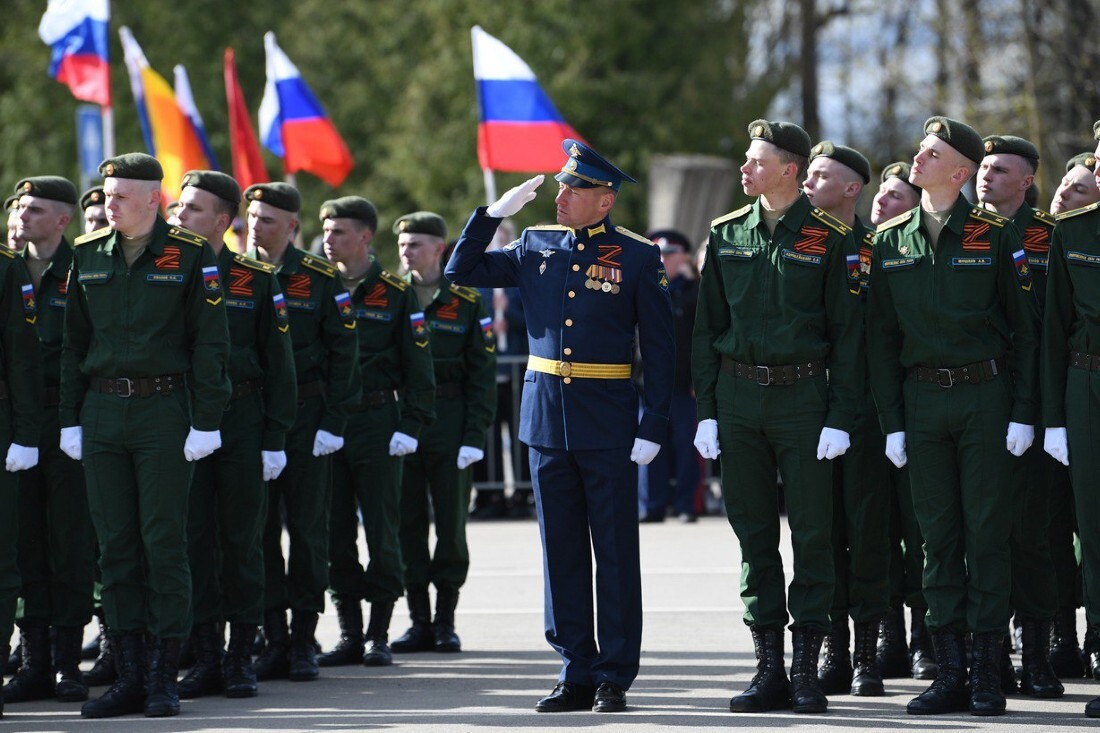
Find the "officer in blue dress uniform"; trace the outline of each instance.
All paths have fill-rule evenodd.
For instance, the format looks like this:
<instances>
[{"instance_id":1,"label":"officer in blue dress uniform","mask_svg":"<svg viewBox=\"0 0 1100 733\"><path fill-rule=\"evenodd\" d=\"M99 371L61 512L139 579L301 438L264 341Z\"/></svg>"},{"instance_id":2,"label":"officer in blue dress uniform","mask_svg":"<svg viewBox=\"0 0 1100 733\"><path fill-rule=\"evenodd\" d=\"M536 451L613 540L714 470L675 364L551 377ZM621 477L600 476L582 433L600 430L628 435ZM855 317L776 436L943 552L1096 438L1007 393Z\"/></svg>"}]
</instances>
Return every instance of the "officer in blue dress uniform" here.
<instances>
[{"instance_id":1,"label":"officer in blue dress uniform","mask_svg":"<svg viewBox=\"0 0 1100 733\"><path fill-rule=\"evenodd\" d=\"M637 504L637 467L654 459L666 434L674 368L673 323L667 277L653 242L613 224L608 217L622 182L634 180L580 141L566 139L562 145L569 158L558 175L557 226L531 227L501 251L485 252L502 218L516 214L533 197L544 176L537 176L505 193L499 201L472 214L447 266L445 275L456 284L480 287L518 287L526 314L530 348L521 401L520 439L530 446L530 464L544 554L546 639L564 661L555 691L535 704L540 713L591 708L598 713L625 710L625 693L638 673L642 624ZM629 376L636 327L642 355L645 385L640 421L637 394ZM594 551L598 572L594 615L591 556Z\"/></svg>"}]
</instances>

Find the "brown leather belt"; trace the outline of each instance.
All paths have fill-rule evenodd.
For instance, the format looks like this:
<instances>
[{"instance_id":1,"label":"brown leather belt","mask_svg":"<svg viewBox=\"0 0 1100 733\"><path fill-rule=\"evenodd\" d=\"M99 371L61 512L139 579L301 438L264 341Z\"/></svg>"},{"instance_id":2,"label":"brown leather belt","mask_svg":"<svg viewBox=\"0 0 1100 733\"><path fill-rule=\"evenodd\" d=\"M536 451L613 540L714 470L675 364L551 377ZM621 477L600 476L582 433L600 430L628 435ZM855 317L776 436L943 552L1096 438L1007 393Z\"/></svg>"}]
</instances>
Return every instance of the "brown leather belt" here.
<instances>
[{"instance_id":1,"label":"brown leather belt","mask_svg":"<svg viewBox=\"0 0 1100 733\"><path fill-rule=\"evenodd\" d=\"M253 379L251 380L245 380L238 383L234 383L231 399L234 400L248 396L261 391L262 387L260 380Z\"/></svg>"},{"instance_id":2,"label":"brown leather belt","mask_svg":"<svg viewBox=\"0 0 1100 733\"><path fill-rule=\"evenodd\" d=\"M1100 371L1100 356L1088 354L1080 352L1070 352L1070 366L1087 371Z\"/></svg>"},{"instance_id":3,"label":"brown leather belt","mask_svg":"<svg viewBox=\"0 0 1100 733\"><path fill-rule=\"evenodd\" d=\"M436 389L436 398L442 398L459 397L464 395L464 384L457 382L437 384Z\"/></svg>"},{"instance_id":4,"label":"brown leather belt","mask_svg":"<svg viewBox=\"0 0 1100 733\"><path fill-rule=\"evenodd\" d=\"M59 405L60 401L60 392L59 387L45 387L45 407L55 407ZM0 392L0 400L7 399L7 393L6 382Z\"/></svg>"},{"instance_id":5,"label":"brown leather belt","mask_svg":"<svg viewBox=\"0 0 1100 733\"><path fill-rule=\"evenodd\" d=\"M397 401L397 396L395 390L373 390L375 391L364 392L360 404L360 409L375 409Z\"/></svg>"},{"instance_id":6,"label":"brown leather belt","mask_svg":"<svg viewBox=\"0 0 1100 733\"><path fill-rule=\"evenodd\" d=\"M135 378L104 378L95 376L91 377L90 385L93 390L103 393L125 398L134 397L146 397L171 394L174 390L185 388L187 381L185 374L172 374L153 377Z\"/></svg>"},{"instance_id":7,"label":"brown leather belt","mask_svg":"<svg viewBox=\"0 0 1100 733\"><path fill-rule=\"evenodd\" d=\"M323 381L318 380L311 382L298 384L297 389L298 400L301 401L307 398L323 395L325 392L325 385Z\"/></svg>"},{"instance_id":8,"label":"brown leather belt","mask_svg":"<svg viewBox=\"0 0 1100 733\"><path fill-rule=\"evenodd\" d=\"M934 368L922 366L911 367L907 372L908 378L922 383L936 384L945 389L961 383L978 384L984 381L990 381L1004 372L1005 367L1003 359L996 359L977 362L954 368Z\"/></svg>"},{"instance_id":9,"label":"brown leather belt","mask_svg":"<svg viewBox=\"0 0 1100 733\"><path fill-rule=\"evenodd\" d=\"M793 384L800 379L818 376L825 373L824 363L819 361L791 365L769 366L750 365L723 356L721 364L722 370L738 378L753 381L762 386L785 386Z\"/></svg>"}]
</instances>

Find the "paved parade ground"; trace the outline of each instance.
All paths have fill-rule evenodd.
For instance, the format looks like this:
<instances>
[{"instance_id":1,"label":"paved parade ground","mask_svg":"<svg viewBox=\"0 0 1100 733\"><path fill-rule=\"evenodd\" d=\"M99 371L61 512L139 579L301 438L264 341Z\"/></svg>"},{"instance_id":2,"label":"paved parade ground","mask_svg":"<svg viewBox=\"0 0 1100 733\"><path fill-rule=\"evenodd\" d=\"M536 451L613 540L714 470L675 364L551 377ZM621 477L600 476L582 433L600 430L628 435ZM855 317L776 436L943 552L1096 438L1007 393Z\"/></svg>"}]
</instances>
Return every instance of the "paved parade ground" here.
<instances>
[{"instance_id":1,"label":"paved parade ground","mask_svg":"<svg viewBox=\"0 0 1100 733\"><path fill-rule=\"evenodd\" d=\"M553 687L559 664L542 637L542 583L538 529L534 520L472 522L469 526L472 568L458 608L457 627L466 652L450 656L431 653L399 656L392 668L323 668L321 680L313 683L261 682L259 697L247 700L212 698L183 702L180 717L155 720L134 716L97 721L79 719L79 705L47 702L7 705L0 730L23 731L267 731L348 731L382 729L449 731L595 727L609 731L734 726L739 730L774 729L1021 731L1092 726L1083 715L1084 703L1100 693L1100 683L1071 681L1064 699L1044 702L1010 696L1006 717L982 719L966 715L917 718L904 714L905 703L928 683L909 680L887 680L886 698L831 697L827 716L797 716L788 712L756 716L732 715L726 710L730 696L745 686L755 670L750 635L742 623L738 587L740 564L736 541L724 518L708 517L688 526L674 520L641 526L645 617L641 674L628 694L629 712L618 714L536 714L533 703ZM317 638L327 650L339 638L336 617L330 607L318 626ZM394 615L390 638L403 633L408 621L403 600ZM789 536L783 546L789 568Z\"/></svg>"}]
</instances>

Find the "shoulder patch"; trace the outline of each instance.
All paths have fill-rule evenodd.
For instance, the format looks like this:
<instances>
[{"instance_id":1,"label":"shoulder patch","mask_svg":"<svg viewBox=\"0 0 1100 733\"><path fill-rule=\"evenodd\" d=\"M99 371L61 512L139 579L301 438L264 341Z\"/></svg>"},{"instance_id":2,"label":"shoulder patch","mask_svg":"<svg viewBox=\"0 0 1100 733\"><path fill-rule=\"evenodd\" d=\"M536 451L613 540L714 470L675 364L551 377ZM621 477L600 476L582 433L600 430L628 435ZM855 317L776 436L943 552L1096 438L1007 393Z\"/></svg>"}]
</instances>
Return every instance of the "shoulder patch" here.
<instances>
[{"instance_id":1,"label":"shoulder patch","mask_svg":"<svg viewBox=\"0 0 1100 733\"><path fill-rule=\"evenodd\" d=\"M1033 218L1037 221L1049 226L1054 226L1056 220L1054 216L1048 212L1040 209L1034 209Z\"/></svg>"},{"instance_id":2,"label":"shoulder patch","mask_svg":"<svg viewBox=\"0 0 1100 733\"><path fill-rule=\"evenodd\" d=\"M74 245L80 245L103 238L111 234L113 230L109 227L105 227L74 238Z\"/></svg>"},{"instance_id":3,"label":"shoulder patch","mask_svg":"<svg viewBox=\"0 0 1100 733\"><path fill-rule=\"evenodd\" d=\"M843 235L846 235L852 231L851 227L840 220L821 209L816 207L811 211L811 215L831 228Z\"/></svg>"},{"instance_id":4,"label":"shoulder patch","mask_svg":"<svg viewBox=\"0 0 1100 733\"><path fill-rule=\"evenodd\" d=\"M1060 213L1055 216L1055 220L1059 221L1093 211L1100 209L1100 202L1096 202L1087 206Z\"/></svg>"},{"instance_id":5,"label":"shoulder patch","mask_svg":"<svg viewBox=\"0 0 1100 733\"><path fill-rule=\"evenodd\" d=\"M480 293L475 289L457 285L452 283L449 288L452 293L468 302L475 303L480 299Z\"/></svg>"},{"instance_id":6,"label":"shoulder patch","mask_svg":"<svg viewBox=\"0 0 1100 733\"><path fill-rule=\"evenodd\" d=\"M408 287L408 283L397 276L385 270L381 270L380 279L389 285L400 291L405 291Z\"/></svg>"},{"instance_id":7,"label":"shoulder patch","mask_svg":"<svg viewBox=\"0 0 1100 733\"><path fill-rule=\"evenodd\" d=\"M269 274L274 274L276 270L276 266L254 259L250 258L235 252L233 261L237 264Z\"/></svg>"},{"instance_id":8,"label":"shoulder patch","mask_svg":"<svg viewBox=\"0 0 1100 733\"><path fill-rule=\"evenodd\" d=\"M911 219L916 209L912 209L893 218L879 224L875 231L878 233L890 229L908 221Z\"/></svg>"},{"instance_id":9,"label":"shoulder patch","mask_svg":"<svg viewBox=\"0 0 1100 733\"><path fill-rule=\"evenodd\" d=\"M206 242L205 238L191 231L181 227L173 226L168 230L168 236L173 239L186 242L199 247L203 246Z\"/></svg>"},{"instance_id":10,"label":"shoulder patch","mask_svg":"<svg viewBox=\"0 0 1100 733\"><path fill-rule=\"evenodd\" d=\"M713 227L730 220L736 219L748 214L752 208L752 204L748 204L734 211L714 219L711 222L711 227Z\"/></svg>"},{"instance_id":11,"label":"shoulder patch","mask_svg":"<svg viewBox=\"0 0 1100 733\"><path fill-rule=\"evenodd\" d=\"M970 213L970 218L978 220L984 223L988 223L999 228L1002 227L1011 220L1008 218L995 213L987 209L977 206L972 206Z\"/></svg>"},{"instance_id":12,"label":"shoulder patch","mask_svg":"<svg viewBox=\"0 0 1100 733\"><path fill-rule=\"evenodd\" d=\"M615 232L644 243L650 246L656 246L655 242L621 226L615 226Z\"/></svg>"},{"instance_id":13,"label":"shoulder patch","mask_svg":"<svg viewBox=\"0 0 1100 733\"><path fill-rule=\"evenodd\" d=\"M555 225L546 224L548 225L540 225L529 227L526 229L536 231L548 231L550 230L563 231L569 228L562 225L553 224Z\"/></svg>"},{"instance_id":14,"label":"shoulder patch","mask_svg":"<svg viewBox=\"0 0 1100 733\"><path fill-rule=\"evenodd\" d=\"M336 268L330 263L314 255L307 253L303 253L302 264L306 267L329 277L335 277L337 273Z\"/></svg>"}]
</instances>

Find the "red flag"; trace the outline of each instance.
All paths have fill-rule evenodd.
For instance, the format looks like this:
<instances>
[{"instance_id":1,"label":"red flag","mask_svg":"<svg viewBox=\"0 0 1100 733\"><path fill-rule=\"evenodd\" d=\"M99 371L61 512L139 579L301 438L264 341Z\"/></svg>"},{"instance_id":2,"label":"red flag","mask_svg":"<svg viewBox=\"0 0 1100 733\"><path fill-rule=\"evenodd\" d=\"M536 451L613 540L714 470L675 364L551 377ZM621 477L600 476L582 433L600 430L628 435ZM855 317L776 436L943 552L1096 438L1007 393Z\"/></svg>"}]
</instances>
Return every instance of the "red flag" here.
<instances>
[{"instance_id":1,"label":"red flag","mask_svg":"<svg viewBox=\"0 0 1100 733\"><path fill-rule=\"evenodd\" d=\"M236 69L233 48L226 48L224 58L224 76L229 117L229 125L233 175L243 190L254 184L267 182L271 180L266 169L239 82Z\"/></svg>"}]
</instances>

